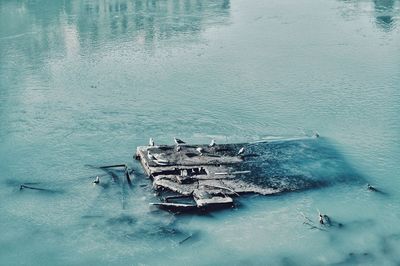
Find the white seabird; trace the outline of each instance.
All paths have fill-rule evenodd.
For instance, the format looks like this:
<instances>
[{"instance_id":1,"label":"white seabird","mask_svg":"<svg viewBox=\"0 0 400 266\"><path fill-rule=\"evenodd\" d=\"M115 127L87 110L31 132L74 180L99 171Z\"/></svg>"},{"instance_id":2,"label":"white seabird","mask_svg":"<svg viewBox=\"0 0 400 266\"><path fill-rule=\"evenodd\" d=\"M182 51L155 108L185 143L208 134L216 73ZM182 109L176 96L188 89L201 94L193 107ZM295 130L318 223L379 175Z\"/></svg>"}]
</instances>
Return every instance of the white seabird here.
<instances>
[{"instance_id":1,"label":"white seabird","mask_svg":"<svg viewBox=\"0 0 400 266\"><path fill-rule=\"evenodd\" d=\"M242 155L244 153L245 149L243 146L238 152L237 155Z\"/></svg>"},{"instance_id":2,"label":"white seabird","mask_svg":"<svg viewBox=\"0 0 400 266\"><path fill-rule=\"evenodd\" d=\"M174 137L174 142L177 144L175 145L184 144L186 143L180 139Z\"/></svg>"},{"instance_id":3,"label":"white seabird","mask_svg":"<svg viewBox=\"0 0 400 266\"><path fill-rule=\"evenodd\" d=\"M195 149L197 150L195 151L198 151L200 155L203 155L202 151L203 153L203 148L199 147Z\"/></svg>"},{"instance_id":4,"label":"white seabird","mask_svg":"<svg viewBox=\"0 0 400 266\"><path fill-rule=\"evenodd\" d=\"M209 145L210 147L214 147L216 144L214 139L212 139L210 144Z\"/></svg>"},{"instance_id":5,"label":"white seabird","mask_svg":"<svg viewBox=\"0 0 400 266\"><path fill-rule=\"evenodd\" d=\"M148 158L152 160L157 160L153 154L152 154L148 151L147 150L148 156Z\"/></svg>"},{"instance_id":6,"label":"white seabird","mask_svg":"<svg viewBox=\"0 0 400 266\"><path fill-rule=\"evenodd\" d=\"M155 146L154 140L155 139L151 138L149 140L149 146Z\"/></svg>"},{"instance_id":7,"label":"white seabird","mask_svg":"<svg viewBox=\"0 0 400 266\"><path fill-rule=\"evenodd\" d=\"M93 184L99 184L100 183L100 179L99 176L96 176L95 181L94 179Z\"/></svg>"}]
</instances>

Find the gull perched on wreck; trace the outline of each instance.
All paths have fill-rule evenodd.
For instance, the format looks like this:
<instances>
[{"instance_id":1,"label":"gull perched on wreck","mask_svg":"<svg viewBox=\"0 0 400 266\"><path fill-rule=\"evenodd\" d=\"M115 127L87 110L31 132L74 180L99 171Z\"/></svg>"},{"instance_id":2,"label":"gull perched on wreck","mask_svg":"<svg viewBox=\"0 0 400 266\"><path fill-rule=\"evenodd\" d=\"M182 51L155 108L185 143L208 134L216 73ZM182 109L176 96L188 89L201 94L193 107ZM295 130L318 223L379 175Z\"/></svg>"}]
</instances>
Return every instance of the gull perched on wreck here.
<instances>
[{"instance_id":1,"label":"gull perched on wreck","mask_svg":"<svg viewBox=\"0 0 400 266\"><path fill-rule=\"evenodd\" d=\"M153 154L151 154L148 150L147 152L148 158L152 160L157 160Z\"/></svg>"},{"instance_id":2,"label":"gull perched on wreck","mask_svg":"<svg viewBox=\"0 0 400 266\"><path fill-rule=\"evenodd\" d=\"M174 137L174 142L177 144L175 145L185 144L185 142L180 139Z\"/></svg>"},{"instance_id":3,"label":"gull perched on wreck","mask_svg":"<svg viewBox=\"0 0 400 266\"><path fill-rule=\"evenodd\" d=\"M203 148L199 147L195 149L197 150L195 151L198 151L200 155L203 155L202 151L203 153Z\"/></svg>"},{"instance_id":4,"label":"gull perched on wreck","mask_svg":"<svg viewBox=\"0 0 400 266\"><path fill-rule=\"evenodd\" d=\"M209 145L210 147L214 147L216 144L214 139L212 139L210 144Z\"/></svg>"},{"instance_id":5,"label":"gull perched on wreck","mask_svg":"<svg viewBox=\"0 0 400 266\"><path fill-rule=\"evenodd\" d=\"M154 140L155 139L151 138L149 140L149 146L155 146Z\"/></svg>"},{"instance_id":6,"label":"gull perched on wreck","mask_svg":"<svg viewBox=\"0 0 400 266\"><path fill-rule=\"evenodd\" d=\"M238 156L243 154L245 150L245 149L243 146L238 152L237 154Z\"/></svg>"}]
</instances>

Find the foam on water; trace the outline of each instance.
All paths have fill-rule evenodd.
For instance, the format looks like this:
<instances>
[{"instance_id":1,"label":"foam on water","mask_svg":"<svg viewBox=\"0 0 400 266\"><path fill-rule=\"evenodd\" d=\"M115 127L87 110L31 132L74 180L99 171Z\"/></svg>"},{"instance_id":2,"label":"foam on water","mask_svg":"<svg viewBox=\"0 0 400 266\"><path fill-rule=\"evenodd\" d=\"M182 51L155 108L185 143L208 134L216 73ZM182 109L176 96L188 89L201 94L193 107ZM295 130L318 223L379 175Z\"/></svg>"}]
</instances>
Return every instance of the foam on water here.
<instances>
[{"instance_id":1,"label":"foam on water","mask_svg":"<svg viewBox=\"0 0 400 266\"><path fill-rule=\"evenodd\" d=\"M138 265L207 265L211 264L244 265L399 264L400 187L398 180L400 151L399 132L400 1L396 0L324 1L320 0L280 1L276 0L260 1L225 0L209 1L51 1L5 1L0 2L0 264L5 265ZM345 168L287 160L287 171L311 172L335 181L341 172L357 174L359 182L339 182L331 186L275 196L241 196L237 208L205 215L177 216L148 207L150 202L158 201L139 166L132 158L136 146L146 144L150 135L158 143L171 144L174 135L193 143L208 143L212 137L219 143L250 142L311 135L316 129L330 147L316 147L316 154L338 159ZM122 182L123 173L117 172L118 182L102 171L84 165L106 165L125 162L135 170L132 189ZM318 227L318 210L329 215L334 222L342 223L343 227L331 226L322 231L303 223L308 216ZM374 193L366 189L367 181L385 193ZM101 175L103 186L93 186L95 175ZM19 189L21 183L46 190Z\"/></svg>"}]
</instances>

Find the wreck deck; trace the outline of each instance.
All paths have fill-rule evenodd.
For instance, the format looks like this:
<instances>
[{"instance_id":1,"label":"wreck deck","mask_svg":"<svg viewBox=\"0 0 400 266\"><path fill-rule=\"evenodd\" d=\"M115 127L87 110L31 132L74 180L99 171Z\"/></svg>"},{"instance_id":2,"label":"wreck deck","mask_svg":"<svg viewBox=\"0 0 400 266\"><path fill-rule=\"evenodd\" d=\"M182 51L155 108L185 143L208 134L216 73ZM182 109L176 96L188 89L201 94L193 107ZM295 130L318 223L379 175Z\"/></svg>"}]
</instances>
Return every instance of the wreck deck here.
<instances>
[{"instance_id":1,"label":"wreck deck","mask_svg":"<svg viewBox=\"0 0 400 266\"><path fill-rule=\"evenodd\" d=\"M211 147L207 145L179 145L143 146L138 147L136 151L136 159L140 160L145 172L152 180L154 189L161 191L166 189L183 196L194 197L198 201L213 205L213 200L217 206L219 202L230 202L230 197L239 195L243 193L255 193L265 195L325 186L337 181L343 181L350 170L341 157L333 148L319 138L303 138L290 140L255 142L257 143L218 144ZM240 148L244 148L244 152L238 156ZM221 200L221 196L227 199ZM329 176L325 174L329 171Z\"/></svg>"}]
</instances>

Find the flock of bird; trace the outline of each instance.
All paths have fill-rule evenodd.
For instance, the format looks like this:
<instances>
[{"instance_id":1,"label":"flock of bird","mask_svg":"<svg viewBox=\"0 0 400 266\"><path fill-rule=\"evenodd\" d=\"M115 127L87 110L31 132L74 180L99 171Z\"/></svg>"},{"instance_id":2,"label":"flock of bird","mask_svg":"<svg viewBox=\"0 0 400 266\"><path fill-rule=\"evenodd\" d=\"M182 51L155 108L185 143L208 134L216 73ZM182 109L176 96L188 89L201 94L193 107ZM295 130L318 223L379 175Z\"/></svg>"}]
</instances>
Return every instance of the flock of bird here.
<instances>
[{"instance_id":1,"label":"flock of bird","mask_svg":"<svg viewBox=\"0 0 400 266\"><path fill-rule=\"evenodd\" d=\"M176 145L177 151L180 151L181 147L179 145L187 143L182 140L174 137L174 141ZM156 157L148 151L148 157L152 160L159 161L162 159ZM199 154L201 157L203 154L204 149L201 147L197 147L196 150ZM237 156L241 156L244 154L245 150L245 148L243 147L238 151ZM100 182L100 177L98 176L96 176L95 180L91 183L95 184L99 184ZM155 143L153 138L150 138L149 141L149 146L155 146ZM215 140L213 139L212 138L210 145L209 143L209 147L214 147L216 144ZM22 187L22 185L20 189L24 188Z\"/></svg>"},{"instance_id":2,"label":"flock of bird","mask_svg":"<svg viewBox=\"0 0 400 266\"><path fill-rule=\"evenodd\" d=\"M186 142L178 138L174 137L174 141L176 145L177 151L180 151L181 149L180 145L182 144L186 144ZM245 151L245 148L243 147L238 151L237 156L243 155ZM149 141L149 146L155 146L155 143L153 138L150 138ZM209 145L209 147L213 147L217 144L216 143L214 139L212 139ZM203 148L199 147L195 150L198 151L200 155L203 155Z\"/></svg>"}]
</instances>

